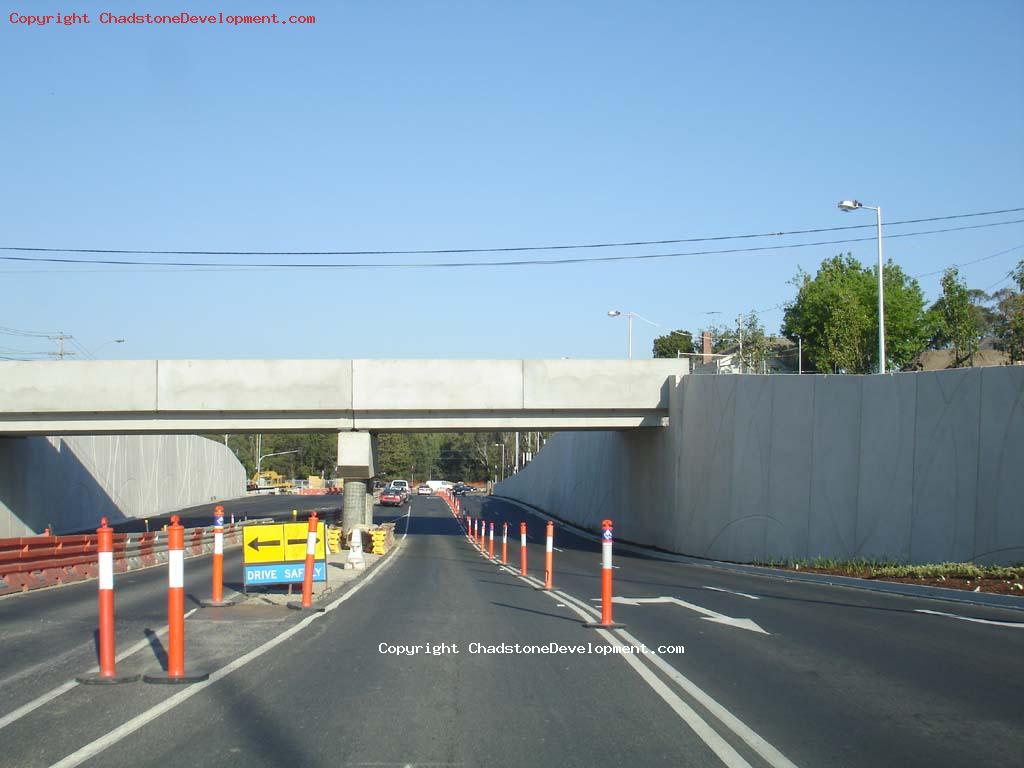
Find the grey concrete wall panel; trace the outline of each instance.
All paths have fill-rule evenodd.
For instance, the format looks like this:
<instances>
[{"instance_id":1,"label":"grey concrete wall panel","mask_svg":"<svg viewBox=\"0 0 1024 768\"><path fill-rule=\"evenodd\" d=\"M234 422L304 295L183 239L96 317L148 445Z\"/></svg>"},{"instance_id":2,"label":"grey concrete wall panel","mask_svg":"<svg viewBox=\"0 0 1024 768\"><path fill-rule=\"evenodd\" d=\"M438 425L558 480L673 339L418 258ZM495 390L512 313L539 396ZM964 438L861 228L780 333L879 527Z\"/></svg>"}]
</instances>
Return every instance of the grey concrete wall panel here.
<instances>
[{"instance_id":1,"label":"grey concrete wall panel","mask_svg":"<svg viewBox=\"0 0 1024 768\"><path fill-rule=\"evenodd\" d=\"M157 391L160 410L173 412L272 411L344 412L352 410L352 360L171 360L159 362Z\"/></svg>"},{"instance_id":2,"label":"grey concrete wall panel","mask_svg":"<svg viewBox=\"0 0 1024 768\"><path fill-rule=\"evenodd\" d=\"M1004 366L983 369L981 376L981 398L978 495L974 559L983 562L1024 562L1024 376L1013 376L1014 369Z\"/></svg>"},{"instance_id":3,"label":"grey concrete wall panel","mask_svg":"<svg viewBox=\"0 0 1024 768\"><path fill-rule=\"evenodd\" d=\"M733 476L733 460L736 432L736 398L740 376L688 377L684 380L683 415L684 434L682 463L684 474L681 480L684 502L683 515L686 522L683 545L687 550L706 557L722 556L725 545L718 545L731 521L732 497L735 490ZM675 425L670 414L670 429Z\"/></svg>"},{"instance_id":4,"label":"grey concrete wall panel","mask_svg":"<svg viewBox=\"0 0 1024 768\"><path fill-rule=\"evenodd\" d=\"M909 560L912 510L914 505L914 462L916 450L915 428L917 388L920 376L911 375L890 377L868 376L862 379L863 403L861 414L861 448L854 556L877 559Z\"/></svg>"},{"instance_id":5,"label":"grey concrete wall panel","mask_svg":"<svg viewBox=\"0 0 1024 768\"><path fill-rule=\"evenodd\" d=\"M811 513L811 486L808 468L812 465L815 376L782 377L771 377L771 449L766 514L771 518L765 529L764 557L802 558L807 556Z\"/></svg>"},{"instance_id":6,"label":"grey concrete wall panel","mask_svg":"<svg viewBox=\"0 0 1024 768\"><path fill-rule=\"evenodd\" d=\"M767 530L773 521L769 504L771 481L770 468L772 413L771 378L767 376L738 376L735 399L733 455L731 464L733 491L726 524L714 543L711 550L720 549L736 554L737 559L748 561L758 560L764 557Z\"/></svg>"},{"instance_id":7,"label":"grey concrete wall panel","mask_svg":"<svg viewBox=\"0 0 1024 768\"><path fill-rule=\"evenodd\" d=\"M911 558L920 561L934 561L940 559L969 560L974 552L974 523L977 507L981 381L981 369L944 371L941 375L919 377L917 390L914 506L911 532Z\"/></svg>"},{"instance_id":8,"label":"grey concrete wall panel","mask_svg":"<svg viewBox=\"0 0 1024 768\"><path fill-rule=\"evenodd\" d=\"M50 523L58 533L95 527L103 515L113 521L157 515L180 509L245 495L245 472L231 451L222 444L196 436L97 436L0 438L0 538L38 534Z\"/></svg>"},{"instance_id":9,"label":"grey concrete wall panel","mask_svg":"<svg viewBox=\"0 0 1024 768\"><path fill-rule=\"evenodd\" d=\"M808 552L834 553L836 557L850 557L854 555L856 536L857 493L859 486L861 430L860 426L863 376L816 376L814 399L814 422L812 438L812 465L809 469L811 480L811 515L808 538Z\"/></svg>"},{"instance_id":10,"label":"grey concrete wall panel","mask_svg":"<svg viewBox=\"0 0 1024 768\"><path fill-rule=\"evenodd\" d=\"M580 360L523 360L523 405L530 409L668 409L669 378L688 374L688 362L684 359L656 359L639 361L623 360L584 361ZM658 388L651 386L652 378L662 383Z\"/></svg>"},{"instance_id":11,"label":"grey concrete wall panel","mask_svg":"<svg viewBox=\"0 0 1024 768\"><path fill-rule=\"evenodd\" d=\"M154 411L156 407L156 361L76 361L61 360L32 362L18 361L4 361L0 366L0 411L12 414L49 413L66 411L70 402L82 412Z\"/></svg>"},{"instance_id":12,"label":"grey concrete wall panel","mask_svg":"<svg viewBox=\"0 0 1024 768\"><path fill-rule=\"evenodd\" d=\"M355 410L360 411L389 411L504 410L521 409L523 403L522 360L355 360L353 364L353 387Z\"/></svg>"},{"instance_id":13,"label":"grey concrete wall panel","mask_svg":"<svg viewBox=\"0 0 1024 768\"><path fill-rule=\"evenodd\" d=\"M732 560L801 557L866 557L917 562L968 560L1012 564L1024 557L1024 366L875 376L687 376L671 391L668 429L631 433L592 432L555 435L531 465L497 489L596 531L603 516L614 519L618 536L683 553Z\"/></svg>"}]
</instances>

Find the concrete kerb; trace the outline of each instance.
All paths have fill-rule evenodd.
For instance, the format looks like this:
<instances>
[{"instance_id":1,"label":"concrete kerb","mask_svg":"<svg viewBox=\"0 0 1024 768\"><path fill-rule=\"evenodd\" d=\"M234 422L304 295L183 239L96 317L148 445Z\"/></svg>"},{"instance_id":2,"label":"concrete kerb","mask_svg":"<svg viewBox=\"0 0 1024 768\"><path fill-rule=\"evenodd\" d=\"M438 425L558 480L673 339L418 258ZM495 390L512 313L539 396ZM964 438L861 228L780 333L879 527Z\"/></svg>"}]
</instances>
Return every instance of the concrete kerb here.
<instances>
[{"instance_id":1,"label":"concrete kerb","mask_svg":"<svg viewBox=\"0 0 1024 768\"><path fill-rule=\"evenodd\" d=\"M914 597L988 607L993 607L1024 611L1024 598L999 594L967 592L955 589L862 579L854 577L787 571L766 567L706 559L670 552L617 539L614 546L618 549L656 559L708 568L783 580L852 588L901 596ZM601 540L599 536L531 505L509 497L494 494L493 497L516 505L542 518L552 520L579 536L597 542Z\"/></svg>"}]
</instances>

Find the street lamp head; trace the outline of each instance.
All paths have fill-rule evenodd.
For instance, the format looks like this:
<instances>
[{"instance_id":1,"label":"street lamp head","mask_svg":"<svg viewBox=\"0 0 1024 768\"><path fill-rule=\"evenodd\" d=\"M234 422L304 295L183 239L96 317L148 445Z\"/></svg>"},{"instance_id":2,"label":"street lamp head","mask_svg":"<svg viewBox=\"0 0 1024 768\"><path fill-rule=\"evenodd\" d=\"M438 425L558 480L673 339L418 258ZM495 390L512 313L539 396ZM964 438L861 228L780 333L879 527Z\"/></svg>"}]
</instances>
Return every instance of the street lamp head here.
<instances>
[{"instance_id":1,"label":"street lamp head","mask_svg":"<svg viewBox=\"0 0 1024 768\"><path fill-rule=\"evenodd\" d=\"M612 318L617 317L621 315L621 312L618 310L610 310L607 312L607 316Z\"/></svg>"},{"instance_id":2,"label":"street lamp head","mask_svg":"<svg viewBox=\"0 0 1024 768\"><path fill-rule=\"evenodd\" d=\"M838 203L838 207L841 211L848 212L864 207L858 200L843 200Z\"/></svg>"}]
</instances>

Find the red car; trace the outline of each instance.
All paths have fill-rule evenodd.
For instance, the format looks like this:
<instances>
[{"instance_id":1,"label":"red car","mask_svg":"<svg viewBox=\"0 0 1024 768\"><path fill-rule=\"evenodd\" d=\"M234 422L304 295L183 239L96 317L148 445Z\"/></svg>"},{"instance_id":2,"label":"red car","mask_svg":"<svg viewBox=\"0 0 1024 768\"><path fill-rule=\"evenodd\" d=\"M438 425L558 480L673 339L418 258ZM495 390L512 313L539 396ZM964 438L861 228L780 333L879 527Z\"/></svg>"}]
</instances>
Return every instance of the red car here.
<instances>
[{"instance_id":1,"label":"red car","mask_svg":"<svg viewBox=\"0 0 1024 768\"><path fill-rule=\"evenodd\" d=\"M379 498L379 503L383 506L401 506L404 502L404 496L398 489L388 487L381 491Z\"/></svg>"}]
</instances>

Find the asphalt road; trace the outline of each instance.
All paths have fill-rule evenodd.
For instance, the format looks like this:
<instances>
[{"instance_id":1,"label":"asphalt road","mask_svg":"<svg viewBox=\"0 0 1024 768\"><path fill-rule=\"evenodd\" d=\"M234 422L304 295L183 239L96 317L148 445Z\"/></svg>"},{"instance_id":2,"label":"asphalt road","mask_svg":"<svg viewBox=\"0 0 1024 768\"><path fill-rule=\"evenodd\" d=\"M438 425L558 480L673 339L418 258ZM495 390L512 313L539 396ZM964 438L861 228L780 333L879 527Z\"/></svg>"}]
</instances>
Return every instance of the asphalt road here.
<instances>
[{"instance_id":1,"label":"asphalt road","mask_svg":"<svg viewBox=\"0 0 1024 768\"><path fill-rule=\"evenodd\" d=\"M327 613L220 621L188 619L186 667L215 671L208 685L174 688L166 686L72 687L25 716L4 725L4 716L94 664L89 616L95 609L95 583L0 600L0 742L0 765L274 765L608 765L853 766L1018 765L1024 763L1024 631L1020 612L978 608L742 574L618 553L614 587L618 596L658 602L615 605L616 618L629 626L613 634L583 627L600 592L598 545L562 531L556 533L555 594L482 557L438 498L414 498L411 514L397 523L402 546L356 585L326 598ZM119 650L162 628L164 570L118 576ZM466 497L466 511L510 525L509 556L518 565L518 522L525 519L530 527L529 574L541 577L543 522L505 500ZM154 671L161 650L158 638L119 664L120 671ZM201 594L209 578L205 558L186 563L186 589ZM556 652L473 652L519 646L564 646ZM653 653L609 654L607 649L643 643ZM977 623L918 611L928 610L1004 623ZM405 510L377 510L384 517L400 516ZM680 646L686 650L657 652L660 646ZM399 646L419 651L398 655ZM237 559L225 571L238 573Z\"/></svg>"}]
</instances>

